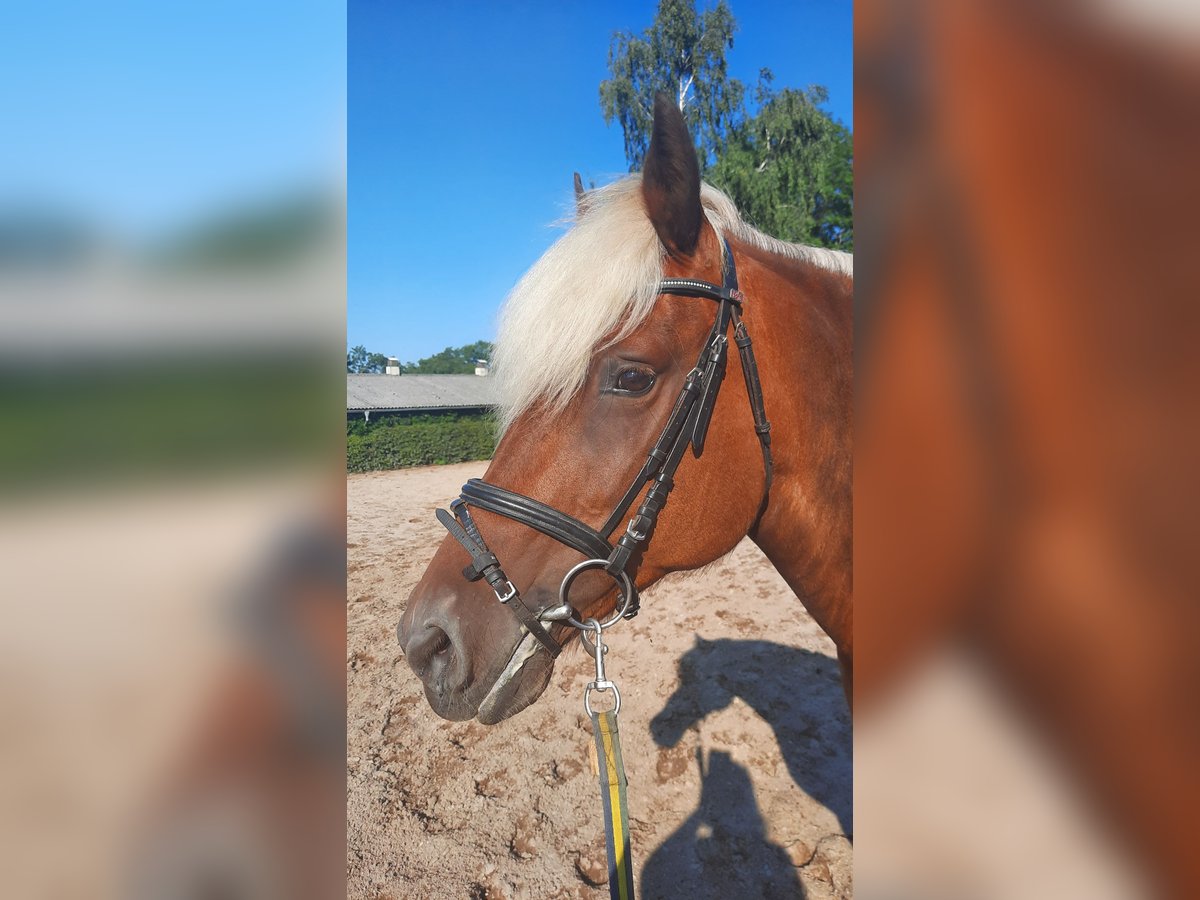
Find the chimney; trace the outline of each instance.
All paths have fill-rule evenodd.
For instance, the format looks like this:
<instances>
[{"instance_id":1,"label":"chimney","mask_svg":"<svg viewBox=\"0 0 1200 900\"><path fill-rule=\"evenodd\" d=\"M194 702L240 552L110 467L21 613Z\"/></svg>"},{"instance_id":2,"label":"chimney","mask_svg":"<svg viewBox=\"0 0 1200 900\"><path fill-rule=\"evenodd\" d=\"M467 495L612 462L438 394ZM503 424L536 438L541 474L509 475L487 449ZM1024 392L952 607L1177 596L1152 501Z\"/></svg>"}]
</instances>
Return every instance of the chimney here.
<instances>
[{"instance_id":1,"label":"chimney","mask_svg":"<svg viewBox=\"0 0 1200 900\"><path fill-rule=\"evenodd\" d=\"M385 374L390 375L401 375L401 370L399 360L394 357L388 357L385 369Z\"/></svg>"},{"instance_id":2,"label":"chimney","mask_svg":"<svg viewBox=\"0 0 1200 900\"><path fill-rule=\"evenodd\" d=\"M475 376L485 377L489 375L489 360L474 360L475 364Z\"/></svg>"}]
</instances>

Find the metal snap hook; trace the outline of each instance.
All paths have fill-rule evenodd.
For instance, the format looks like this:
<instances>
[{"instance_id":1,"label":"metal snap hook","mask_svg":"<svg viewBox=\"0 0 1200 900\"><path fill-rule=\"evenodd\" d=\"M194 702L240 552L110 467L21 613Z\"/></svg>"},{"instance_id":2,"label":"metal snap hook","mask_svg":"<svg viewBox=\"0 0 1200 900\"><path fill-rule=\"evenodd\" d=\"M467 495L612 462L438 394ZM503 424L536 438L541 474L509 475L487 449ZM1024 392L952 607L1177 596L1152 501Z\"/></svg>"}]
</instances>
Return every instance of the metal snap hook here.
<instances>
[{"instance_id":1,"label":"metal snap hook","mask_svg":"<svg viewBox=\"0 0 1200 900\"><path fill-rule=\"evenodd\" d=\"M585 689L584 705L586 713L590 718L594 713L590 703L590 695L593 690L611 690L614 696L614 708L610 711L615 715L619 713L621 706L621 696L615 684L609 682L609 687L605 689L595 688L590 682Z\"/></svg>"},{"instance_id":2,"label":"metal snap hook","mask_svg":"<svg viewBox=\"0 0 1200 900\"><path fill-rule=\"evenodd\" d=\"M594 691L600 692L611 691L614 696L614 707L612 711L614 715L620 712L621 700L620 694L616 684L607 678L605 670L604 658L609 648L603 643L603 627L600 622L593 618L586 620L581 638L595 659L596 678L585 686L584 706L589 717L594 714L590 702L590 694ZM588 645L587 635L588 631L594 631L594 653Z\"/></svg>"}]
</instances>

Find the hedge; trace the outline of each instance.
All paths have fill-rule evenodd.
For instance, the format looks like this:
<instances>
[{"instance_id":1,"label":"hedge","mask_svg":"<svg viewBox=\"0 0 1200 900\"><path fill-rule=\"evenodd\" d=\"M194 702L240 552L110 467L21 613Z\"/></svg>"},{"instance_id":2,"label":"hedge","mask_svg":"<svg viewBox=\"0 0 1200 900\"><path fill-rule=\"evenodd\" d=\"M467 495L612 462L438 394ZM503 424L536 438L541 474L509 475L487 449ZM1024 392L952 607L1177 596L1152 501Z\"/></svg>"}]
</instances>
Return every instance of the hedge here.
<instances>
[{"instance_id":1,"label":"hedge","mask_svg":"<svg viewBox=\"0 0 1200 900\"><path fill-rule=\"evenodd\" d=\"M65 364L62 353L53 367L0 365L0 488L0 495L38 490L72 492L86 485L108 487L140 483L173 484L190 477L222 477L233 472L268 472L290 463L329 460L331 437L328 415L314 415L314 410L338 409L340 384L329 377L327 350L251 351L239 356L208 348L171 355L131 354L132 360L103 359L82 367Z\"/></svg>"},{"instance_id":2,"label":"hedge","mask_svg":"<svg viewBox=\"0 0 1200 900\"><path fill-rule=\"evenodd\" d=\"M443 464L486 459L492 457L495 447L495 421L490 417L452 418L441 419L423 417L417 420L375 425L364 431L350 428L347 437L347 471L355 473L425 465Z\"/></svg>"}]
</instances>

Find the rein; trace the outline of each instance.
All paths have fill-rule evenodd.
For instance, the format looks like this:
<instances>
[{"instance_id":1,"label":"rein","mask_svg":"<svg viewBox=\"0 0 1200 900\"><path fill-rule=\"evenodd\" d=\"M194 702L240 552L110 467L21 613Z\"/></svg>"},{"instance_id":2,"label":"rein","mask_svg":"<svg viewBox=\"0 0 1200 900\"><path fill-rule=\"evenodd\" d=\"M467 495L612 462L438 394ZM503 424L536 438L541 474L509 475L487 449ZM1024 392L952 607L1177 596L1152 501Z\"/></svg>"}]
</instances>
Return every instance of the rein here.
<instances>
[{"instance_id":1,"label":"rein","mask_svg":"<svg viewBox=\"0 0 1200 900\"><path fill-rule=\"evenodd\" d=\"M728 359L728 331L731 324L763 457L766 483L759 514L766 508L773 475L769 422L766 418L759 375L749 335L741 316L745 297L739 289L735 263L728 242L723 240L722 285L694 279L662 279L657 293L712 300L718 305L714 322L693 369L688 374L665 425L641 469L599 531L535 499L478 479L470 479L448 510L436 509L437 518L472 558L462 575L469 581L485 578L499 602L512 609L528 634L556 659L564 646L551 635L545 623L565 623L580 631L584 648L596 661L596 678L585 687L584 708L592 720L598 755L610 866L609 889L614 900L633 900L624 771L616 722L621 703L618 688L605 674L603 632L620 619L635 617L641 604L629 568L635 552L647 545L674 484L674 475L689 446L696 458L700 458ZM536 530L581 553L586 558L567 572L559 587L559 604L535 611L527 605L489 548L470 513L471 506L504 516ZM583 571L600 568L616 582L621 599L610 619L581 621L568 599L572 583ZM526 657L521 656L524 638L490 696L515 675ZM614 709L596 712L589 701L592 692L613 692ZM611 537L648 482L645 496L615 544Z\"/></svg>"}]
</instances>

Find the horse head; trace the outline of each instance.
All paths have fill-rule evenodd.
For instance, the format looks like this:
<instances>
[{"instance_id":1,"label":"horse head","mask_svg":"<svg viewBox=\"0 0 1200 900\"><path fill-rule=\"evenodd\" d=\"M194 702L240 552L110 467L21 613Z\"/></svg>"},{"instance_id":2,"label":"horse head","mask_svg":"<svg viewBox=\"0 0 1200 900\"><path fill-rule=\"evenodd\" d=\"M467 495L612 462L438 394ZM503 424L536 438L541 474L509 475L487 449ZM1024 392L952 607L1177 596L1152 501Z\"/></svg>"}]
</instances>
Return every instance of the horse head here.
<instances>
[{"instance_id":1,"label":"horse head","mask_svg":"<svg viewBox=\"0 0 1200 900\"><path fill-rule=\"evenodd\" d=\"M696 152L679 109L660 95L643 173L577 196L577 221L522 278L504 304L494 356L502 437L483 480L473 479L440 519L450 532L411 595L397 631L400 643L434 710L444 718L497 723L533 702L547 686L558 651L579 629L606 626L637 611L637 592L671 572L699 568L731 550L751 530L788 581L836 571L835 591L809 581L802 597L839 605L825 620L847 627L849 520L849 265L844 255L776 242L746 226L726 196L700 181ZM778 511L767 522L773 456L762 394L773 392L789 434L803 432L813 420L814 445L789 442ZM763 363L779 374L762 386L748 329L761 327ZM811 402L785 384L796 373L803 377ZM812 553L831 555L836 565L810 566ZM813 514L806 533L794 521Z\"/></svg>"},{"instance_id":2,"label":"horse head","mask_svg":"<svg viewBox=\"0 0 1200 900\"><path fill-rule=\"evenodd\" d=\"M707 640L696 634L693 646L679 659L677 666L681 686L672 693L663 709L650 721L651 736L660 747L674 747L686 731L711 714L727 707L733 700L735 692L729 679L719 672L707 677L712 659L731 643L727 639Z\"/></svg>"},{"instance_id":3,"label":"horse head","mask_svg":"<svg viewBox=\"0 0 1200 900\"><path fill-rule=\"evenodd\" d=\"M527 273L507 300L497 340L496 366L504 401L499 413L502 437L483 481L534 499L596 529L609 517L654 447L713 326L713 304L699 298L658 296L663 277L722 281L722 239L704 214L696 153L679 110L664 98L657 103L654 131L643 174L589 192L574 226ZM535 701L547 684L554 664L506 604L499 603L485 580L465 581L462 569L471 560L458 541L445 539L411 596L397 634L434 710L446 718L497 722ZM704 459L683 455L668 506L653 525L654 540L638 548L629 566L640 589L672 571L700 567L728 551L750 528L763 502L765 483L754 425L744 397L722 391L704 437ZM580 561L580 552L518 522L486 509L471 509L477 530L528 608L541 612L558 605L563 575ZM571 585L569 603L584 618L609 616L623 598L612 578L597 568L583 572ZM548 627L557 640L567 640L574 630L560 622Z\"/></svg>"}]
</instances>

